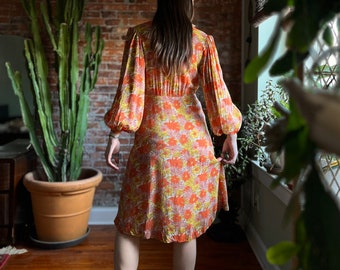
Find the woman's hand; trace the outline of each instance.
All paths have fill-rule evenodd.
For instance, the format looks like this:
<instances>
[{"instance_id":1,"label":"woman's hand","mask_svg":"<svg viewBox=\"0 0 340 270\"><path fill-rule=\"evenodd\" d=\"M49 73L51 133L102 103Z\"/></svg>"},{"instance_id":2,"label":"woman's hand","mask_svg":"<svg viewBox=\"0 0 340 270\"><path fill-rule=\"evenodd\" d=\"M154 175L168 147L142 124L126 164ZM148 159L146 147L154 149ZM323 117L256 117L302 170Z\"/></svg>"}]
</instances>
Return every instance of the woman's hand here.
<instances>
[{"instance_id":1,"label":"woman's hand","mask_svg":"<svg viewBox=\"0 0 340 270\"><path fill-rule=\"evenodd\" d=\"M238 156L237 136L237 135L238 134L228 134L226 138L223 145L221 155L222 156L217 159L224 164L235 164L236 160Z\"/></svg>"},{"instance_id":2,"label":"woman's hand","mask_svg":"<svg viewBox=\"0 0 340 270\"><path fill-rule=\"evenodd\" d=\"M107 164L111 167L116 170L119 170L118 163L118 157L116 158L113 157L113 155L119 153L120 147L120 142L118 138L119 137L109 137L108 143L107 146L105 153L105 157Z\"/></svg>"}]
</instances>

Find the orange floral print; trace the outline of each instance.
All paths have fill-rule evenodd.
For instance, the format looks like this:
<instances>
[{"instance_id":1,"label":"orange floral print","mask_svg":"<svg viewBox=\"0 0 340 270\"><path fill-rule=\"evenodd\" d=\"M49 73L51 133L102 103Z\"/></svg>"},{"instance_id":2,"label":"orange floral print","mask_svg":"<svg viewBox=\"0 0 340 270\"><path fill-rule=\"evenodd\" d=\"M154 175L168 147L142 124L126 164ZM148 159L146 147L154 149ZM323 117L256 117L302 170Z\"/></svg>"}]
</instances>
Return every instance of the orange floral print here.
<instances>
[{"instance_id":1,"label":"orange floral print","mask_svg":"<svg viewBox=\"0 0 340 270\"><path fill-rule=\"evenodd\" d=\"M214 156L214 150L205 120L209 121L213 134L219 135L239 132L242 120L240 112L233 103L223 79L216 48L213 38L194 27L193 32L193 53L190 64L179 76L166 75L156 66L150 46L149 35L151 27L151 21L130 29L127 35L125 61L122 66L121 81L111 108L104 116L104 121L112 131L135 132L134 142L125 171L125 177L122 183L118 213L115 222L117 229L123 233L146 238L155 238L165 242L186 242L198 237L206 231L213 221L219 208L228 209L227 190L223 167ZM206 100L206 116L195 94L201 86Z\"/></svg>"},{"instance_id":2,"label":"orange floral print","mask_svg":"<svg viewBox=\"0 0 340 270\"><path fill-rule=\"evenodd\" d=\"M203 174L198 175L198 179L201 181L206 181L208 177L206 173L201 173Z\"/></svg>"},{"instance_id":3,"label":"orange floral print","mask_svg":"<svg viewBox=\"0 0 340 270\"><path fill-rule=\"evenodd\" d=\"M169 159L169 162L172 167L177 168L182 168L183 164L183 161L181 159L177 158L172 158L174 159Z\"/></svg>"},{"instance_id":4,"label":"orange floral print","mask_svg":"<svg viewBox=\"0 0 340 270\"><path fill-rule=\"evenodd\" d=\"M170 122L166 122L165 124L170 130L179 131L180 129L179 123L174 121L168 121Z\"/></svg>"},{"instance_id":5,"label":"orange floral print","mask_svg":"<svg viewBox=\"0 0 340 270\"><path fill-rule=\"evenodd\" d=\"M186 210L184 214L184 218L187 220L189 220L192 216L192 211L188 210Z\"/></svg>"},{"instance_id":6,"label":"orange floral print","mask_svg":"<svg viewBox=\"0 0 340 270\"><path fill-rule=\"evenodd\" d=\"M171 177L171 182L174 184L178 184L180 180L181 179L177 176L175 175Z\"/></svg>"},{"instance_id":7,"label":"orange floral print","mask_svg":"<svg viewBox=\"0 0 340 270\"><path fill-rule=\"evenodd\" d=\"M208 144L206 140L200 139L198 140L197 141L197 142L200 148L201 147L207 147L207 143Z\"/></svg>"},{"instance_id":8,"label":"orange floral print","mask_svg":"<svg viewBox=\"0 0 340 270\"><path fill-rule=\"evenodd\" d=\"M177 140L173 138L171 138L168 140L168 144L171 146L175 146L177 144Z\"/></svg>"},{"instance_id":9,"label":"orange floral print","mask_svg":"<svg viewBox=\"0 0 340 270\"><path fill-rule=\"evenodd\" d=\"M196 203L198 199L198 198L195 194L191 194L193 195L191 196L189 202L192 204Z\"/></svg>"},{"instance_id":10,"label":"orange floral print","mask_svg":"<svg viewBox=\"0 0 340 270\"><path fill-rule=\"evenodd\" d=\"M179 140L181 144L186 144L188 141L188 137L185 135L181 135Z\"/></svg>"},{"instance_id":11,"label":"orange floral print","mask_svg":"<svg viewBox=\"0 0 340 270\"><path fill-rule=\"evenodd\" d=\"M192 130L194 127L194 125L190 122L186 122L184 128L187 130Z\"/></svg>"},{"instance_id":12,"label":"orange floral print","mask_svg":"<svg viewBox=\"0 0 340 270\"><path fill-rule=\"evenodd\" d=\"M185 201L184 197L172 197L174 198L170 198L170 199L173 203L175 206L179 206L183 207L185 203Z\"/></svg>"},{"instance_id":13,"label":"orange floral print","mask_svg":"<svg viewBox=\"0 0 340 270\"><path fill-rule=\"evenodd\" d=\"M186 181L190 179L190 175L189 172L184 172L182 176L183 180Z\"/></svg>"},{"instance_id":14,"label":"orange floral print","mask_svg":"<svg viewBox=\"0 0 340 270\"><path fill-rule=\"evenodd\" d=\"M187 161L187 166L191 167L196 165L196 163L197 163L195 158L189 157L189 159Z\"/></svg>"}]
</instances>

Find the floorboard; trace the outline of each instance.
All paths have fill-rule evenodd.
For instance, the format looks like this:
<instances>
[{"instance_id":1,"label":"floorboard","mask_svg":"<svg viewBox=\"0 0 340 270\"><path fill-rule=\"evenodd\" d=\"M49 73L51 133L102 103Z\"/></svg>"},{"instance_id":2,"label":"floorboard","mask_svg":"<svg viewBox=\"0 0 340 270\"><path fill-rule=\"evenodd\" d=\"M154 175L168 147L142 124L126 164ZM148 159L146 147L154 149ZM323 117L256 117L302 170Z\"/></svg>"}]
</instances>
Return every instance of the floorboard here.
<instances>
[{"instance_id":1,"label":"floorboard","mask_svg":"<svg viewBox=\"0 0 340 270\"><path fill-rule=\"evenodd\" d=\"M91 226L91 231L89 235L83 242L76 246L62 249L49 250L38 247L29 242L18 243L15 248L25 248L29 251L25 254L13 255L9 258L8 263L3 270L19 270L23 269L46 270L75 270L80 269L113 270L113 259L114 247L113 242L115 231L114 226L103 225L97 226ZM239 243L222 243L214 241L206 235L204 235L197 239L197 259L196 270L262 270L247 241ZM139 270L171 270L171 265L172 248L171 244L165 244L155 240L143 240L141 245Z\"/></svg>"}]
</instances>

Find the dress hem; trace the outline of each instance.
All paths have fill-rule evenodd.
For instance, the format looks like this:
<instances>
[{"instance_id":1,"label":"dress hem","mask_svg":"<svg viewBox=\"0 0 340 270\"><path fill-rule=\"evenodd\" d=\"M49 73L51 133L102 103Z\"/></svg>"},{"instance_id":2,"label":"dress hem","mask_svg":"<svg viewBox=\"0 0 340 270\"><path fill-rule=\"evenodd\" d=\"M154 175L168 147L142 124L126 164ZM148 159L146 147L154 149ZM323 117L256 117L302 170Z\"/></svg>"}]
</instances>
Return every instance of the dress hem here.
<instances>
[{"instance_id":1,"label":"dress hem","mask_svg":"<svg viewBox=\"0 0 340 270\"><path fill-rule=\"evenodd\" d=\"M146 232L148 231L141 232L136 230L132 230L128 231L125 228L127 227L121 228L121 227L118 222L114 222L116 229L122 234L141 238L142 239L147 239L145 240L153 239L158 240L164 243L179 243L188 242L192 240L196 239L205 233L209 228L212 224L216 218L212 218L201 230L195 230L190 233L191 234L179 234L168 237L161 232Z\"/></svg>"}]
</instances>

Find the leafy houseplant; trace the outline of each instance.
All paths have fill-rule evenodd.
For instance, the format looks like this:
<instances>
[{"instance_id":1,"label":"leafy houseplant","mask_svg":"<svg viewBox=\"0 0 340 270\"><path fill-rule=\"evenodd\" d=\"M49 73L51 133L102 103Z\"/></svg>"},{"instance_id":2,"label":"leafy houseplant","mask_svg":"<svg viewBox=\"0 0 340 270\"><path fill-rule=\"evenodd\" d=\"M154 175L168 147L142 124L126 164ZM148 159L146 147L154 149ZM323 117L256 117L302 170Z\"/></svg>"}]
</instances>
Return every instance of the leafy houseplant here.
<instances>
[{"instance_id":1,"label":"leafy houseplant","mask_svg":"<svg viewBox=\"0 0 340 270\"><path fill-rule=\"evenodd\" d=\"M84 36L85 44L82 55L78 53L80 33L80 22L86 0L72 0L54 1L57 8L53 9L51 1L40 2L40 14L37 8L36 0L22 0L23 5L31 23L32 40L25 40L25 55L28 65L33 89L36 111L31 111L25 99L24 90L21 84L20 74L13 71L9 63L6 63L9 76L11 80L15 93L19 98L23 119L29 131L31 143L40 160L46 176L49 182L77 180L81 171L83 152L83 145L87 127L87 116L89 108L89 94L94 88L97 80L98 70L104 45L99 27L92 27L86 23ZM49 77L52 73L48 60L46 47L43 41L44 34L40 29L40 18L43 22L55 55L55 67L58 78L59 107L55 108L52 98L52 90L49 84ZM59 129L55 128L54 112L59 114ZM83 64L79 63L80 55L83 59ZM41 132L36 132L37 126Z\"/></svg>"},{"instance_id":2,"label":"leafy houseplant","mask_svg":"<svg viewBox=\"0 0 340 270\"><path fill-rule=\"evenodd\" d=\"M15 93L19 98L23 119L29 132L31 142L43 168L43 174L36 171L27 173L24 178L24 184L31 194L35 231L32 235L32 239L40 244L45 244L52 247L63 247L77 244L88 235L88 221L96 187L102 179L102 173L94 168L82 168L84 139L86 134L90 99L89 94L95 87L104 44L99 27L92 27L86 23L84 34L80 31L83 27L79 24L86 0L39 1L39 9L36 0L22 0L23 6L30 20L32 40L25 40L24 49L32 84L35 110L31 111L25 99L25 89L22 88L20 74L12 70L10 63L6 63L7 68ZM57 92L49 83L53 76L57 77ZM53 48L54 56L54 71L51 64L49 48ZM59 100L54 100L53 95L54 91L58 93ZM46 37L49 37L50 45L45 45ZM45 32L41 31L42 22L45 27ZM80 41L81 36L85 42Z\"/></svg>"},{"instance_id":3,"label":"leafy houseplant","mask_svg":"<svg viewBox=\"0 0 340 270\"><path fill-rule=\"evenodd\" d=\"M340 221L340 209L335 197L324 185L322 177L316 163L319 148L330 151L337 149L339 135L331 147L325 148L325 144L320 144L321 139L330 141L330 145L335 140L329 140L333 135L330 127L338 126L338 121L329 118L338 116L335 113L326 119L324 118L317 123L308 121L307 110L311 114L315 108L323 108L317 111L316 116L323 110L330 109L332 103L333 108L339 108L339 83L336 84L327 101L321 99L322 95L318 95L307 86L302 84L301 67L312 51L312 45L318 36L322 36L327 53L336 52L337 62L339 58L339 43L334 43L332 39L332 30L329 26L329 21L336 21L336 34L340 29L339 19L340 9L340 2L336 0L321 1L317 0L301 1L287 1L267 0L262 11L267 16L279 14L279 21L271 39L266 48L259 56L253 59L247 67L245 74L245 81L250 82L256 79L274 54L279 36L283 31L287 32L286 39L287 50L280 58L276 59L270 69L270 75L275 76L284 75L292 71L295 79L285 80L284 85L291 97L289 103L290 112L286 117L286 121L279 123L267 132L272 149L285 149L285 166L283 171L275 181L276 186L282 181L288 184L293 182L295 187L293 196L287 211L286 217L290 217L294 224L294 236L292 241L283 241L270 248L267 253L267 259L273 264L283 264L293 258L293 269L315 270L322 269L334 270L339 268L339 261L340 237L339 233ZM277 134L279 129L281 133L280 140L270 135ZM306 102L307 98L314 100L313 106ZM319 132L317 138L314 133L316 124ZM325 93L325 89L317 89L321 92Z\"/></svg>"},{"instance_id":4,"label":"leafy houseplant","mask_svg":"<svg viewBox=\"0 0 340 270\"><path fill-rule=\"evenodd\" d=\"M259 100L248 106L247 112L243 115L243 123L238 138L238 146L239 154L236 163L232 165L228 164L225 168L225 173L228 187L229 203L229 211L220 210L218 217L220 222L216 222L209 228L207 232L210 237L216 241L233 242L239 242L245 240L245 235L242 229L238 223L238 212L240 207L239 198L240 188L243 183L250 179L250 162L257 159L261 165L268 165L268 169L274 168L269 161L269 153L265 151L264 143L265 145L264 127L282 115L274 108L274 104L278 103L285 108L288 104L288 96L281 86L269 80L266 84L266 88L262 92L262 94ZM216 156L220 156L219 152L224 138L214 137L213 135Z\"/></svg>"},{"instance_id":5,"label":"leafy houseplant","mask_svg":"<svg viewBox=\"0 0 340 270\"><path fill-rule=\"evenodd\" d=\"M233 165L228 165L226 168L227 179L232 179L230 184L232 185L234 181L240 181L242 182L249 178L248 166L252 160L257 160L263 166L272 166L269 156L269 153L265 150L266 139L264 130L266 126L271 124L276 119L281 118L281 113L275 109L275 104L280 104L281 107L288 108L288 95L279 84L275 83L271 80L266 82L266 86L259 99L252 104L248 105L248 108L244 115L242 127L240 131L238 140L239 148L239 156L236 163Z\"/></svg>"}]
</instances>

